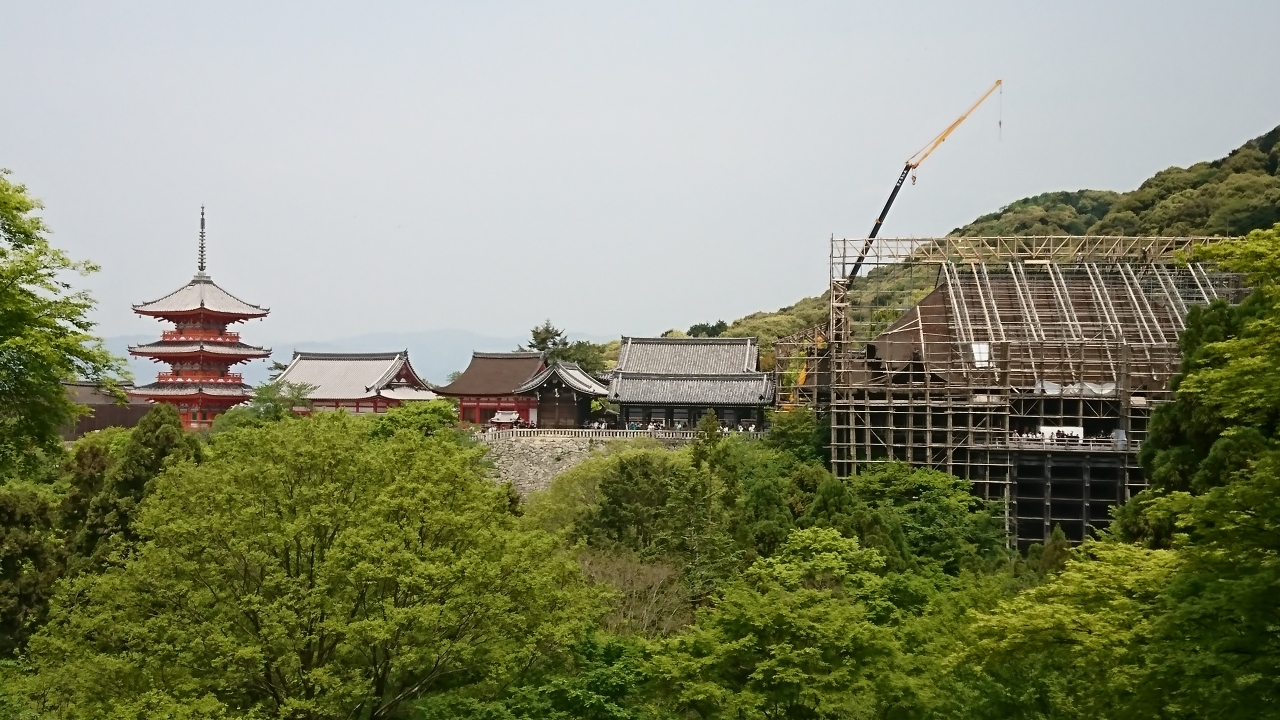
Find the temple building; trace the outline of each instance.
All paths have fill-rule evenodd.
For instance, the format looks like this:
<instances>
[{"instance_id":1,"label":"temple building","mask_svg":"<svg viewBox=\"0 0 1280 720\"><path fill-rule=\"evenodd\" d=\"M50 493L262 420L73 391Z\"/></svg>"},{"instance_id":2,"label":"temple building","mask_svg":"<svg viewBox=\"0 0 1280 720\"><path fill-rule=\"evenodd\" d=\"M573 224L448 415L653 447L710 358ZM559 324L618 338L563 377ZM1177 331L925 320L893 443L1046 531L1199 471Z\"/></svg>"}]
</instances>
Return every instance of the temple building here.
<instances>
[{"instance_id":1,"label":"temple building","mask_svg":"<svg viewBox=\"0 0 1280 720\"><path fill-rule=\"evenodd\" d=\"M763 427L766 407L772 404L774 397L774 382L771 374L758 372L759 349L755 338L637 338L623 337L618 364L611 376L608 399L619 405L621 423L653 423L665 427L692 427L709 410L725 425L743 424Z\"/></svg>"},{"instance_id":2,"label":"temple building","mask_svg":"<svg viewBox=\"0 0 1280 720\"><path fill-rule=\"evenodd\" d=\"M174 329L162 332L161 341L129 347L130 354L169 365L170 371L158 373L156 382L128 390L130 397L175 405L187 430L208 428L217 415L251 397L253 388L244 383L240 373L230 372L231 367L250 360L269 357L270 349L242 343L239 333L228 331L228 325L266 316L270 310L243 301L217 286L206 272L204 208L201 212L197 273L189 283L160 299L133 306L134 313L174 323Z\"/></svg>"},{"instance_id":3,"label":"temple building","mask_svg":"<svg viewBox=\"0 0 1280 720\"><path fill-rule=\"evenodd\" d=\"M126 404L121 404L115 395L102 386L94 383L76 382L63 382L71 401L85 407L86 411L60 430L63 441L73 441L91 432L111 427L133 428L151 409L152 404L140 398L130 397ZM125 390L131 389L128 385Z\"/></svg>"},{"instance_id":4,"label":"temple building","mask_svg":"<svg viewBox=\"0 0 1280 720\"><path fill-rule=\"evenodd\" d=\"M536 421L540 428L577 428L587 421L591 413L592 400L608 396L608 388L573 362L555 362L515 389L517 395L531 395L537 400Z\"/></svg>"},{"instance_id":5,"label":"temple building","mask_svg":"<svg viewBox=\"0 0 1280 720\"><path fill-rule=\"evenodd\" d=\"M431 385L417 374L410 363L407 350L386 353L325 353L295 352L289 366L275 381L307 385L310 389L307 396L314 410L345 410L352 413L380 413L406 402L434 400L438 398Z\"/></svg>"},{"instance_id":6,"label":"temple building","mask_svg":"<svg viewBox=\"0 0 1280 720\"><path fill-rule=\"evenodd\" d=\"M544 355L539 352L513 352L505 353L473 352L471 362L459 377L449 385L434 389L438 394L457 398L460 420L465 423L486 424L500 411L514 411L523 423L539 424L539 399L533 395L516 393L518 389L544 369Z\"/></svg>"}]
</instances>

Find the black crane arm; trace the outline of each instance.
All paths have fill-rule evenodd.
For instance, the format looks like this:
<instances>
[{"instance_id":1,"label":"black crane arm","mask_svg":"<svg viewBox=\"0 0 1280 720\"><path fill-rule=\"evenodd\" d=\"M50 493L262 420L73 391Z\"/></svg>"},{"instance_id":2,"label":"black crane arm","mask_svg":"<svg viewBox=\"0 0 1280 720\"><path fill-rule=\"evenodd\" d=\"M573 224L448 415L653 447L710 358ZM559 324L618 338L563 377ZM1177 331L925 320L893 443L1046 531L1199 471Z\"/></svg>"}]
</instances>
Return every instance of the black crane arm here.
<instances>
[{"instance_id":1,"label":"black crane arm","mask_svg":"<svg viewBox=\"0 0 1280 720\"><path fill-rule=\"evenodd\" d=\"M851 271L846 278L856 277L890 209L909 174L915 169L947 139L993 92L1002 87L1002 80L997 80L977 101L948 127L907 160L904 168L888 199L867 238Z\"/></svg>"},{"instance_id":2,"label":"black crane arm","mask_svg":"<svg viewBox=\"0 0 1280 720\"><path fill-rule=\"evenodd\" d=\"M863 263L868 252L897 196L902 188L906 179L913 168L913 164L909 162L905 166L882 210L868 235L853 267L847 277L855 277Z\"/></svg>"}]
</instances>

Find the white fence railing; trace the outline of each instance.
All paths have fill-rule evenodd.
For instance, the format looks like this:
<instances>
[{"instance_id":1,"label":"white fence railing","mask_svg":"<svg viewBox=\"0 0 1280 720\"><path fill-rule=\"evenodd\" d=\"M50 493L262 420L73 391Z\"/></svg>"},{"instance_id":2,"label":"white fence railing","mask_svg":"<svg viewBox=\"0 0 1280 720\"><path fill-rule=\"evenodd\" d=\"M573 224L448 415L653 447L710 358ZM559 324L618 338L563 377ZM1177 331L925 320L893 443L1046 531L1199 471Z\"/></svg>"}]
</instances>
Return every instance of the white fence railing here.
<instances>
[{"instance_id":1,"label":"white fence railing","mask_svg":"<svg viewBox=\"0 0 1280 720\"><path fill-rule=\"evenodd\" d=\"M476 438L483 442L489 442L518 437L565 437L611 439L634 438L646 437L661 440L691 441L699 435L697 430L608 430L586 429L526 429L495 430L477 433ZM764 438L768 433L763 432L745 432L729 431L725 436L734 436L755 440Z\"/></svg>"}]
</instances>

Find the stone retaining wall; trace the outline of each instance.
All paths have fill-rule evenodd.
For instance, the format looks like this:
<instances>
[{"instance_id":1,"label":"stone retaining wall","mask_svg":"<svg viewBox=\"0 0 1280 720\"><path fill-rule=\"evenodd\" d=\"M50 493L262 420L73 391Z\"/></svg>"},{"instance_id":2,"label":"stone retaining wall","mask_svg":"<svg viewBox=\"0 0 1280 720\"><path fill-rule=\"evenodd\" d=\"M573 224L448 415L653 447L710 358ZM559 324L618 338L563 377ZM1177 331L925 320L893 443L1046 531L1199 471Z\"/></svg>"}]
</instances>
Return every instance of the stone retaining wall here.
<instances>
[{"instance_id":1,"label":"stone retaining wall","mask_svg":"<svg viewBox=\"0 0 1280 720\"><path fill-rule=\"evenodd\" d=\"M485 441L490 449L489 457L494 463L494 479L500 483L510 482L523 495L548 487L555 476L580 463L609 443L620 441L608 439L545 435L541 436L508 437ZM663 445L674 447L685 444L683 440L661 440Z\"/></svg>"}]
</instances>

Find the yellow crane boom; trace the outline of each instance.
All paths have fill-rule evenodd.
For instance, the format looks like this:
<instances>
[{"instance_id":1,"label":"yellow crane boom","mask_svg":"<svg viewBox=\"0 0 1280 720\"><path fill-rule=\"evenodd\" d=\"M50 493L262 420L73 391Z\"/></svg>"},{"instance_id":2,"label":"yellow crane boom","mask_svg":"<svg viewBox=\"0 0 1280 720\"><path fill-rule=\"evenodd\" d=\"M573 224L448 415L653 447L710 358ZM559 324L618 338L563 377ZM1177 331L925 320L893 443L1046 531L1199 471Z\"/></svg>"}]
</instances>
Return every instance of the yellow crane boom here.
<instances>
[{"instance_id":1,"label":"yellow crane boom","mask_svg":"<svg viewBox=\"0 0 1280 720\"><path fill-rule=\"evenodd\" d=\"M915 179L913 172L931 154L988 98L1003 84L999 78L976 102L949 126L908 159L886 203L874 224L848 277L855 277L860 269L890 209L908 176L912 174L913 184Z\"/></svg>"},{"instance_id":2,"label":"yellow crane boom","mask_svg":"<svg viewBox=\"0 0 1280 720\"><path fill-rule=\"evenodd\" d=\"M993 93L1002 86L1002 80L998 79L981 97L949 126L905 162L908 169L914 170L935 150Z\"/></svg>"}]
</instances>

